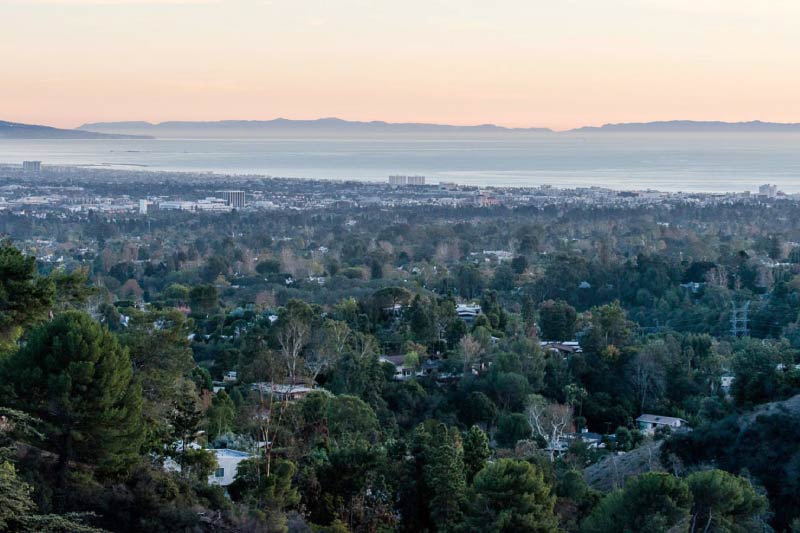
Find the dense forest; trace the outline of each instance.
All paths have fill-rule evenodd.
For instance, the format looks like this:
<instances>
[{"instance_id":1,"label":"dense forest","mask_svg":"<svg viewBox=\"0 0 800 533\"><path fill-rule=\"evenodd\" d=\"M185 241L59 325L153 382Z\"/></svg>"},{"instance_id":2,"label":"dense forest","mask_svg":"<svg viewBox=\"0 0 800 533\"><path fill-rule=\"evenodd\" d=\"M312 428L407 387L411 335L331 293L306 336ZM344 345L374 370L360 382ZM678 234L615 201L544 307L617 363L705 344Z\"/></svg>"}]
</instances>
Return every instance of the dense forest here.
<instances>
[{"instance_id":1,"label":"dense forest","mask_svg":"<svg viewBox=\"0 0 800 533\"><path fill-rule=\"evenodd\" d=\"M0 248L0 531L98 531L441 532L800 531L800 205L787 201L750 201L704 206L688 202L627 208L561 204L544 208L376 208L210 214L171 212L121 216L69 213L36 217L0 212L0 231L9 237ZM682 421L679 427L643 428L642 414ZM242 459L224 484L223 451Z\"/></svg>"}]
</instances>

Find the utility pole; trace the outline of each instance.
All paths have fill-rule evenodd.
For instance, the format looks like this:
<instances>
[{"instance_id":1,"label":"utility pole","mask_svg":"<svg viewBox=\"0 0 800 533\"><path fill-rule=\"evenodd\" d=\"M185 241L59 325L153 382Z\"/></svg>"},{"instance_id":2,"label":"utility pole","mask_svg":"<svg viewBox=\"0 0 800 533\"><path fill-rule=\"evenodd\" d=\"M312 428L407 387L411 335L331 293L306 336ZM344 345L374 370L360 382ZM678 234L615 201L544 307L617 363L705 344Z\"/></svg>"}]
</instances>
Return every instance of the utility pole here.
<instances>
[{"instance_id":1,"label":"utility pole","mask_svg":"<svg viewBox=\"0 0 800 533\"><path fill-rule=\"evenodd\" d=\"M735 302L732 302L731 321L731 335L735 337L746 336L749 334L748 323L749 319L748 318L749 307L750 301L746 301L741 307L737 306Z\"/></svg>"}]
</instances>

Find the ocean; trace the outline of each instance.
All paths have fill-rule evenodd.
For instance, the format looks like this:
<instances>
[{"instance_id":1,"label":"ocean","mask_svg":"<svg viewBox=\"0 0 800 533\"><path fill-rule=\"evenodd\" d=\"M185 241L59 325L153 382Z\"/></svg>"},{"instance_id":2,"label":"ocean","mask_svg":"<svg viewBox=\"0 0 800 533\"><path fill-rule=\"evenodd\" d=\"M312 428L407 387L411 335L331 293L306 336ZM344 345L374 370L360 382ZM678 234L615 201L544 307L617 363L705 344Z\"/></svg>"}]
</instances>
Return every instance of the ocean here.
<instances>
[{"instance_id":1,"label":"ocean","mask_svg":"<svg viewBox=\"0 0 800 533\"><path fill-rule=\"evenodd\" d=\"M800 193L800 135L775 136L771 135L685 136L676 134L628 137L606 135L541 135L475 138L418 138L228 139L80 140L0 140L0 164L18 164L25 160L41 160L44 164L100 166L129 169L210 172L235 175L254 174L282 177L384 181L391 174L418 174L426 176L429 184L441 181L480 186L537 186L580 187L599 186L622 190L641 189L696 192L727 192L754 191L763 183L773 183L786 193Z\"/></svg>"}]
</instances>

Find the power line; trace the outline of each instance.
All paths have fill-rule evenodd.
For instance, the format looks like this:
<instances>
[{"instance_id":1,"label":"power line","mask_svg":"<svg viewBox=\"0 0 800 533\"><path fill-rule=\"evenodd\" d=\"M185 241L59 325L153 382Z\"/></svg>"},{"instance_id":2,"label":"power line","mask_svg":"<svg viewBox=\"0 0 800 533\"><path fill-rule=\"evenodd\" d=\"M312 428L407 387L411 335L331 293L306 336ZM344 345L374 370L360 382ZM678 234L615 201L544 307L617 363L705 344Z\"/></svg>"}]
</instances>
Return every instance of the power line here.
<instances>
[{"instance_id":1,"label":"power line","mask_svg":"<svg viewBox=\"0 0 800 533\"><path fill-rule=\"evenodd\" d=\"M743 336L747 336L749 332L748 327L748 316L750 301L748 300L740 307L737 306L735 302L732 302L731 319L731 335L735 337Z\"/></svg>"}]
</instances>

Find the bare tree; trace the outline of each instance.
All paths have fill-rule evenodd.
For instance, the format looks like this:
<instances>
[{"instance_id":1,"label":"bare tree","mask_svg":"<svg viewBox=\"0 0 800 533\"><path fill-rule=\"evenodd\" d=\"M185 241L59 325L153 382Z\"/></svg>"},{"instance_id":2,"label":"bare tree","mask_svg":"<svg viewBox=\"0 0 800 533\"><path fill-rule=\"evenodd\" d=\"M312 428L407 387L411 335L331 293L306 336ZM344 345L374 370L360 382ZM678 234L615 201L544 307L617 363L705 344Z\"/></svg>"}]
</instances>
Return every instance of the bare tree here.
<instances>
[{"instance_id":1,"label":"bare tree","mask_svg":"<svg viewBox=\"0 0 800 533\"><path fill-rule=\"evenodd\" d=\"M630 379L639 401L641 413L653 398L662 394L665 384L665 374L664 363L667 347L662 341L643 346L642 350L632 359L630 370Z\"/></svg>"},{"instance_id":2,"label":"bare tree","mask_svg":"<svg viewBox=\"0 0 800 533\"><path fill-rule=\"evenodd\" d=\"M319 374L332 366L340 359L347 349L353 332L345 322L327 319L319 332L304 362L312 383L314 382Z\"/></svg>"},{"instance_id":3,"label":"bare tree","mask_svg":"<svg viewBox=\"0 0 800 533\"><path fill-rule=\"evenodd\" d=\"M467 334L459 341L459 351L462 357L463 363L463 374L467 374L468 371L472 363L480 356L483 351L483 346L471 335Z\"/></svg>"},{"instance_id":4,"label":"bare tree","mask_svg":"<svg viewBox=\"0 0 800 533\"><path fill-rule=\"evenodd\" d=\"M564 436L573 430L573 407L567 404L549 403L542 397L534 394L527 409L526 414L534 436L543 438L546 442L551 461L555 460L555 453Z\"/></svg>"},{"instance_id":5,"label":"bare tree","mask_svg":"<svg viewBox=\"0 0 800 533\"><path fill-rule=\"evenodd\" d=\"M310 334L310 324L305 320L298 316L287 315L284 322L280 328L277 335L277 339L280 346L282 359L286 369L289 384L294 384L297 382L298 374L303 368L302 354L309 340Z\"/></svg>"}]
</instances>

